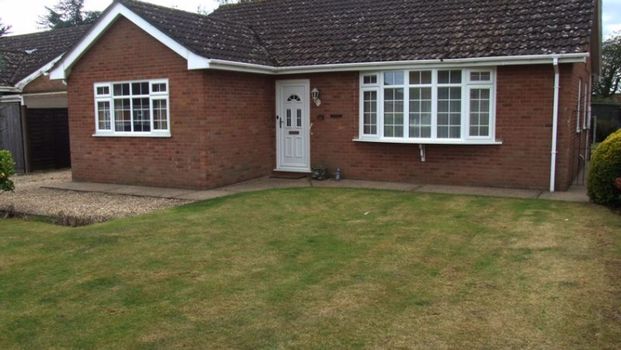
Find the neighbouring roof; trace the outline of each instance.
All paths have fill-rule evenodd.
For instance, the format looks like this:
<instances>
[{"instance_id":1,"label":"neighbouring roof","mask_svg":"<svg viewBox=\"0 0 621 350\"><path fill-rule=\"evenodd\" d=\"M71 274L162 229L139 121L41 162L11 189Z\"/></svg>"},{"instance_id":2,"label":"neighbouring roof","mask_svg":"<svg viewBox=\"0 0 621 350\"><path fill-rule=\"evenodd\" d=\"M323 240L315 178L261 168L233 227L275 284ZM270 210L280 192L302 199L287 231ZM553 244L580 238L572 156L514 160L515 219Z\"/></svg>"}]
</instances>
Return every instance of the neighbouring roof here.
<instances>
[{"instance_id":1,"label":"neighbouring roof","mask_svg":"<svg viewBox=\"0 0 621 350\"><path fill-rule=\"evenodd\" d=\"M259 0L249 3L221 6L209 16L200 15L131 0L118 0L124 5L164 33L200 56L208 58L281 67L330 64L512 56L578 53L588 52L594 15L594 0L323 0Z\"/></svg>"},{"instance_id":2,"label":"neighbouring roof","mask_svg":"<svg viewBox=\"0 0 621 350\"><path fill-rule=\"evenodd\" d=\"M30 34L0 37L0 86L13 86L55 59L61 55L79 41L79 40L89 27L88 25L84 25L70 28L65 28Z\"/></svg>"}]
</instances>

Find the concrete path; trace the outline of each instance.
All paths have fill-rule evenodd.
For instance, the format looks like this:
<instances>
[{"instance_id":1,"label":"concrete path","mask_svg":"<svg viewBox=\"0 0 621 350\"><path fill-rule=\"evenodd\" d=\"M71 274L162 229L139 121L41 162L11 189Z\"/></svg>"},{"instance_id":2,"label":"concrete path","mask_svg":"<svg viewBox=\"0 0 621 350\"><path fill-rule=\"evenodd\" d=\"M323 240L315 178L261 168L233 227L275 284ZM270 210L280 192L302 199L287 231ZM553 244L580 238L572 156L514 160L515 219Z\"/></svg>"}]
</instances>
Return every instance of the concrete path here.
<instances>
[{"instance_id":1,"label":"concrete path","mask_svg":"<svg viewBox=\"0 0 621 350\"><path fill-rule=\"evenodd\" d=\"M316 187L325 188L358 188L392 190L409 192L454 194L514 198L525 198L580 202L589 202L584 186L575 186L566 192L557 192L553 193L534 190L508 189L501 188L434 185L420 185L404 183L352 180L346 179L339 181L331 180L317 181L306 178L296 179L287 179L264 177L215 189L200 191L166 188L78 182L65 182L50 186L46 186L46 188L84 192L95 192L130 195L136 196L178 199L194 201L206 200L230 195L238 193L280 188Z\"/></svg>"}]
</instances>

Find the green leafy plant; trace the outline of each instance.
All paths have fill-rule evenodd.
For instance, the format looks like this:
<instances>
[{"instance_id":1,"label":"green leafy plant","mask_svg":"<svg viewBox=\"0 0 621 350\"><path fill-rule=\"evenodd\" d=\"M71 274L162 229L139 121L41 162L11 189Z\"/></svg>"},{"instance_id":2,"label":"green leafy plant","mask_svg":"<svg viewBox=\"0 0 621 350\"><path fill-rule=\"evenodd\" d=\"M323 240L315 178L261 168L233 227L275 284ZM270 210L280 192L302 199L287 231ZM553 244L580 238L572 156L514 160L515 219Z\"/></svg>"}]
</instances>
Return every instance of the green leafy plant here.
<instances>
[{"instance_id":1,"label":"green leafy plant","mask_svg":"<svg viewBox=\"0 0 621 350\"><path fill-rule=\"evenodd\" d=\"M593 154L589 172L588 183L588 192L589 196L595 203L613 206L617 206L621 205L621 189L617 188L616 184L621 174L621 129L619 129L598 145Z\"/></svg>"},{"instance_id":2,"label":"green leafy plant","mask_svg":"<svg viewBox=\"0 0 621 350\"><path fill-rule=\"evenodd\" d=\"M0 150L0 192L13 191L14 189L14 184L10 177L15 174L15 164L12 157L11 153L7 150Z\"/></svg>"}]
</instances>

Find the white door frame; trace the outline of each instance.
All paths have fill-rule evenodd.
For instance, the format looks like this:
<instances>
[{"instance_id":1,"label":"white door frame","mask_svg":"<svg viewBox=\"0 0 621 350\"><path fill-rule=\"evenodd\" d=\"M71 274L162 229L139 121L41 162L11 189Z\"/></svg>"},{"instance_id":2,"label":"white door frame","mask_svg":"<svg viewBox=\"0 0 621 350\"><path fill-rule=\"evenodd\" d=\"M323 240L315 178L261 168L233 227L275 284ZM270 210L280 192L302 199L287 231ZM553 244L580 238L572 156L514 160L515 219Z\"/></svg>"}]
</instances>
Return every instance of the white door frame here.
<instances>
[{"instance_id":1,"label":"white door frame","mask_svg":"<svg viewBox=\"0 0 621 350\"><path fill-rule=\"evenodd\" d=\"M310 79L298 79L296 80L277 80L275 86L276 113L277 117L275 119L276 141L276 167L275 171L298 172L310 172L311 168L310 164L311 160L310 147ZM303 131L305 138L305 145L307 164L303 167L288 167L282 165L282 130L280 123L284 115L282 108L283 99L287 97L281 93L281 88L288 85L304 85L303 104Z\"/></svg>"}]
</instances>

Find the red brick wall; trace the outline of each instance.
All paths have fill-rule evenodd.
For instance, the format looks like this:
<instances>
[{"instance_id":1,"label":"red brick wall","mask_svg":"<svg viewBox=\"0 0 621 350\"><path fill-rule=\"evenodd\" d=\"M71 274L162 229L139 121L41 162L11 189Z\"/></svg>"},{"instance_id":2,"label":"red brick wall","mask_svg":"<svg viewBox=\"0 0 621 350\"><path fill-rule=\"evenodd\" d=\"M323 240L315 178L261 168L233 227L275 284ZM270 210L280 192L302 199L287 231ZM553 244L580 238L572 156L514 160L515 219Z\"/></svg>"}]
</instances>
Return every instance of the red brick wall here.
<instances>
[{"instance_id":1,"label":"red brick wall","mask_svg":"<svg viewBox=\"0 0 621 350\"><path fill-rule=\"evenodd\" d=\"M358 73L340 73L311 75L311 88L318 88L321 92L323 105L310 109L314 132L311 141L312 166L322 165L332 170L339 166L347 178L461 185L474 185L542 189L548 189L549 179L552 125L553 71L552 65L526 66L498 67L497 100L497 138L503 141L502 145L492 146L426 145L426 162L421 162L418 145L387 144L351 142L358 134ZM572 106L568 105L571 96L566 96L561 100L563 104L560 113L559 133L563 149L559 155L558 189L565 190L571 181L570 153L564 145L570 143L574 134L568 133ZM561 95L566 94L569 87L569 79L572 75L572 65L562 65ZM343 118L331 118L330 114L340 114ZM324 120L318 119L319 115L325 116Z\"/></svg>"},{"instance_id":2,"label":"red brick wall","mask_svg":"<svg viewBox=\"0 0 621 350\"><path fill-rule=\"evenodd\" d=\"M119 20L73 68L68 87L73 174L74 180L193 188L210 188L270 174L275 164L274 77L239 73L208 71L188 71L184 60L126 20ZM548 188L551 143L553 69L551 65L498 67L497 102L497 136L504 144L491 146L426 145L426 162L420 162L418 145L405 145L352 142L358 135L358 72L330 73L277 78L311 78L311 87L321 90L322 106L311 108L312 135L311 140L312 166L340 167L347 178L361 179L544 189ZM172 138L94 138L93 82L157 78L169 78ZM561 103L559 131L558 189L566 189L575 173L574 159L576 155L571 146L575 141L575 115L577 76L586 72L577 65L561 65ZM336 113L341 118L331 118Z\"/></svg>"},{"instance_id":3,"label":"red brick wall","mask_svg":"<svg viewBox=\"0 0 621 350\"><path fill-rule=\"evenodd\" d=\"M210 71L205 74L205 97L207 108L205 112L207 124L206 133L207 151L207 178L210 187L234 183L253 178L270 174L275 166L275 131L274 127L275 105L274 95L275 91L273 78L269 76L239 73Z\"/></svg>"},{"instance_id":4,"label":"red brick wall","mask_svg":"<svg viewBox=\"0 0 621 350\"><path fill-rule=\"evenodd\" d=\"M562 71L561 80L561 89L560 100L561 104L559 130L560 130L559 145L559 158L558 169L559 173L558 184L561 189L568 187L574 178L579 175L580 168L584 166L584 160L578 161L580 155L583 160L589 131L582 129L584 119L585 107L584 100L589 98L591 92L588 88L590 76L591 66L590 62L574 64L568 67ZM578 86L582 78L582 86L580 94L580 115L579 122L580 132L576 132L576 124L577 120L579 91Z\"/></svg>"},{"instance_id":5,"label":"red brick wall","mask_svg":"<svg viewBox=\"0 0 621 350\"><path fill-rule=\"evenodd\" d=\"M73 180L188 188L208 188L268 174L273 162L273 132L269 123L273 109L273 83L270 77L238 74L206 73L202 71L188 71L186 61L127 20L119 19L73 68L68 83L68 91L73 174ZM171 125L172 138L147 138L93 137L95 129L93 83L97 82L169 78Z\"/></svg>"}]
</instances>

